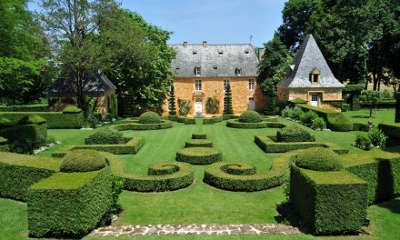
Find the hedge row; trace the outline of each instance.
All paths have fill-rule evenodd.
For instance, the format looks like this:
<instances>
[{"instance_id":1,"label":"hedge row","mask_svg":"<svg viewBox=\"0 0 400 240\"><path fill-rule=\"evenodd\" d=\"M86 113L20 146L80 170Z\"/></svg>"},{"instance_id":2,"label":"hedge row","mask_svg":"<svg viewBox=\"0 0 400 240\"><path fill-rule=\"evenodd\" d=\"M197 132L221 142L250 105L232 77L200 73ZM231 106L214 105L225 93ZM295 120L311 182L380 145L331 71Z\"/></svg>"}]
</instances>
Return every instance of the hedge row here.
<instances>
[{"instance_id":1,"label":"hedge row","mask_svg":"<svg viewBox=\"0 0 400 240\"><path fill-rule=\"evenodd\" d=\"M177 122L187 124L196 124L196 119L194 118L182 117L184 116L178 116L177 121Z\"/></svg>"},{"instance_id":2,"label":"hedge row","mask_svg":"<svg viewBox=\"0 0 400 240\"><path fill-rule=\"evenodd\" d=\"M319 115L320 117L324 118L327 123L328 127L329 128L334 131L344 132L353 130L353 124L351 120L342 113L340 112L336 112L311 106L304 104L298 104L300 105L295 105L306 111L313 111Z\"/></svg>"},{"instance_id":3,"label":"hedge row","mask_svg":"<svg viewBox=\"0 0 400 240\"><path fill-rule=\"evenodd\" d=\"M322 172L302 169L293 164L291 165L290 186L290 194L289 201L293 206L295 211L299 216L302 223L313 233L318 235L351 233L359 230L363 225L367 216L367 185L365 181L351 174L344 171L340 171Z\"/></svg>"},{"instance_id":4,"label":"hedge row","mask_svg":"<svg viewBox=\"0 0 400 240\"><path fill-rule=\"evenodd\" d=\"M224 121L223 116L213 116L210 118L204 118L203 120L203 124L213 124Z\"/></svg>"},{"instance_id":5,"label":"hedge row","mask_svg":"<svg viewBox=\"0 0 400 240\"><path fill-rule=\"evenodd\" d=\"M52 157L64 157L67 153L68 152L72 150L85 149L106 152L118 155L123 154L136 154L141 148L144 144L144 138L142 137L133 137L133 138L129 140L126 144L113 144L79 145L75 145L69 146L62 150L52 153Z\"/></svg>"},{"instance_id":6,"label":"hedge row","mask_svg":"<svg viewBox=\"0 0 400 240\"><path fill-rule=\"evenodd\" d=\"M108 167L98 171L74 173L58 173L33 185L29 190L27 197L28 213L28 227L30 236L35 237L60 237L79 238L85 235L95 228L112 206L112 175Z\"/></svg>"},{"instance_id":7,"label":"hedge row","mask_svg":"<svg viewBox=\"0 0 400 240\"><path fill-rule=\"evenodd\" d=\"M192 135L192 139L207 139L207 135L205 134L197 133L193 133Z\"/></svg>"},{"instance_id":8,"label":"hedge row","mask_svg":"<svg viewBox=\"0 0 400 240\"><path fill-rule=\"evenodd\" d=\"M231 163L221 162L210 165L205 171L203 181L208 184L217 188L230 191L250 192L257 191L261 191L282 185L286 180L290 154L283 154L278 157L273 159L271 167L267 175L257 174L254 167L244 163Z\"/></svg>"},{"instance_id":9,"label":"hedge row","mask_svg":"<svg viewBox=\"0 0 400 240\"><path fill-rule=\"evenodd\" d=\"M236 119L232 119L234 120L228 120L226 124L227 124L227 127L237 128L248 129L265 128L269 127L270 128L282 128L286 126L285 124L273 122L265 121L260 122L256 123L252 123L240 122Z\"/></svg>"},{"instance_id":10,"label":"hedge row","mask_svg":"<svg viewBox=\"0 0 400 240\"><path fill-rule=\"evenodd\" d=\"M348 149L340 148L339 148L332 144L321 143L317 142L277 142L275 141L273 136L257 135L256 135L254 140L255 142L264 152L269 153L283 153L295 150L305 149L313 147L319 147L332 148L333 151L339 154L344 154L348 153Z\"/></svg>"},{"instance_id":11,"label":"hedge row","mask_svg":"<svg viewBox=\"0 0 400 240\"><path fill-rule=\"evenodd\" d=\"M9 150L8 144L8 140L7 139L0 136L0 152L8 152Z\"/></svg>"},{"instance_id":12,"label":"hedge row","mask_svg":"<svg viewBox=\"0 0 400 240\"><path fill-rule=\"evenodd\" d=\"M373 107L376 108L391 108L395 107L396 103L396 100L394 99L381 99L375 104L373 104ZM361 107L365 108L369 108L371 105L371 103L369 102L360 101L360 103Z\"/></svg>"},{"instance_id":13,"label":"hedge row","mask_svg":"<svg viewBox=\"0 0 400 240\"><path fill-rule=\"evenodd\" d=\"M0 112L47 112L49 111L49 107L48 104L33 104L29 105L16 105L0 106Z\"/></svg>"},{"instance_id":14,"label":"hedge row","mask_svg":"<svg viewBox=\"0 0 400 240\"><path fill-rule=\"evenodd\" d=\"M367 182L368 186L368 203L371 204L391 199L399 194L400 194L400 157L383 157L377 158L369 157L369 159L360 162L360 157L357 155L349 155L345 157L352 163L346 167L346 170L356 175Z\"/></svg>"},{"instance_id":15,"label":"hedge row","mask_svg":"<svg viewBox=\"0 0 400 240\"><path fill-rule=\"evenodd\" d=\"M113 174L122 178L125 182L124 189L129 191L146 192L155 192L172 191L184 188L189 186L193 183L194 179L194 172L190 164L177 162L173 163L160 163L150 166L148 172L148 176L140 176L127 173L124 170L122 162L117 158L113 156L108 154L106 155L111 167ZM177 170L167 170L166 174L160 174L163 170L161 169L170 169L173 164L172 168Z\"/></svg>"},{"instance_id":16,"label":"hedge row","mask_svg":"<svg viewBox=\"0 0 400 240\"><path fill-rule=\"evenodd\" d=\"M10 198L18 200L24 200L26 199L25 195L29 187L40 180L48 177L58 171L60 163L60 161L56 160L27 155L3 152L0 152L0 197L6 198Z\"/></svg>"},{"instance_id":17,"label":"hedge row","mask_svg":"<svg viewBox=\"0 0 400 240\"><path fill-rule=\"evenodd\" d=\"M84 116L82 112L74 113L52 112L0 112L0 118L3 117L10 120L10 121L15 123L21 120L23 117L28 116L37 115L43 118L47 121L47 129L78 129L82 127L84 122Z\"/></svg>"},{"instance_id":18,"label":"hedge row","mask_svg":"<svg viewBox=\"0 0 400 240\"><path fill-rule=\"evenodd\" d=\"M389 146L394 145L396 145L400 143L400 124L396 124L380 123L378 126L379 130L380 128L388 138L388 144Z\"/></svg>"},{"instance_id":19,"label":"hedge row","mask_svg":"<svg viewBox=\"0 0 400 240\"><path fill-rule=\"evenodd\" d=\"M113 128L119 131L134 130L154 130L170 128L172 127L172 123L168 121L161 121L161 123L149 124L142 124L140 123L136 120L130 120L129 122L113 126Z\"/></svg>"},{"instance_id":20,"label":"hedge row","mask_svg":"<svg viewBox=\"0 0 400 240\"><path fill-rule=\"evenodd\" d=\"M212 148L206 147L192 147L188 148L185 148L177 152L176 156L176 160L179 162L184 162L192 164L201 165L205 165L214 163L220 161L222 161L222 153Z\"/></svg>"},{"instance_id":21,"label":"hedge row","mask_svg":"<svg viewBox=\"0 0 400 240\"><path fill-rule=\"evenodd\" d=\"M369 130L369 125L366 123L353 123L353 131L361 131L368 132Z\"/></svg>"},{"instance_id":22,"label":"hedge row","mask_svg":"<svg viewBox=\"0 0 400 240\"><path fill-rule=\"evenodd\" d=\"M196 147L212 147L213 145L212 141L205 139L192 139L190 140L185 142L185 148Z\"/></svg>"}]
</instances>

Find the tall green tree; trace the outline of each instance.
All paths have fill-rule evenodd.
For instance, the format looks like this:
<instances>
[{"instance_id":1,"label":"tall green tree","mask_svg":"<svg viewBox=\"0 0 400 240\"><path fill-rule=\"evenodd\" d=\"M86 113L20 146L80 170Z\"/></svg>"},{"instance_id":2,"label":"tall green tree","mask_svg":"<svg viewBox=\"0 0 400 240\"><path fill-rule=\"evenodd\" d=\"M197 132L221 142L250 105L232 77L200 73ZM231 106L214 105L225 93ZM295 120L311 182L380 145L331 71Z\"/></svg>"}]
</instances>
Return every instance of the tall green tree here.
<instances>
[{"instance_id":1,"label":"tall green tree","mask_svg":"<svg viewBox=\"0 0 400 240\"><path fill-rule=\"evenodd\" d=\"M9 0L0 2L0 97L2 102L10 104L29 103L38 99L46 95L46 92L49 82L48 74L51 66L46 62L49 55L49 46L42 29L36 16L27 9L27 1L23 0Z\"/></svg>"},{"instance_id":2,"label":"tall green tree","mask_svg":"<svg viewBox=\"0 0 400 240\"><path fill-rule=\"evenodd\" d=\"M287 65L287 60L289 53L286 47L280 38L278 34L275 34L273 39L264 45L265 51L263 57L258 66L258 76L257 80L260 86L264 93L268 97L268 101L265 107L264 114L275 114L276 108L276 103L277 93L276 84L283 78L287 71L288 63ZM278 71L281 73L284 71L283 77L279 74L281 76L276 76Z\"/></svg>"},{"instance_id":3,"label":"tall green tree","mask_svg":"<svg viewBox=\"0 0 400 240\"><path fill-rule=\"evenodd\" d=\"M233 114L232 98L232 94L230 85L229 82L225 90L224 103L224 108L223 113L224 115L228 115Z\"/></svg>"},{"instance_id":4,"label":"tall green tree","mask_svg":"<svg viewBox=\"0 0 400 240\"><path fill-rule=\"evenodd\" d=\"M175 57L175 53L172 48L168 46L167 41L169 39L170 33L147 23L139 14L114 6L102 8L98 14L100 34L99 39L102 51L106 57L101 60L105 72L117 87L121 97L120 102L129 102L130 107L135 112L128 112L129 109L125 108L125 115L134 115L147 110L161 111L162 104L168 94L168 86L172 85L173 73L170 67L171 61Z\"/></svg>"}]
</instances>

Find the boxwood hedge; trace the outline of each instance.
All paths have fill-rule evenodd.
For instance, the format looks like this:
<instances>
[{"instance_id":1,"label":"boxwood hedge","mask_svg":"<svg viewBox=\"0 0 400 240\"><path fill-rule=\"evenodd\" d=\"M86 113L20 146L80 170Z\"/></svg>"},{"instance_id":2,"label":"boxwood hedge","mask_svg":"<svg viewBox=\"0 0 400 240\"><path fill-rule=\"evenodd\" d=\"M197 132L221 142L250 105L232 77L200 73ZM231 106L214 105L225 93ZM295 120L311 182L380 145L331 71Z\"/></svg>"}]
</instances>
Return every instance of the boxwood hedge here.
<instances>
[{"instance_id":1,"label":"boxwood hedge","mask_svg":"<svg viewBox=\"0 0 400 240\"><path fill-rule=\"evenodd\" d=\"M144 144L144 138L142 137L133 137L133 138L129 140L126 144L105 144L83 145L73 145L52 153L53 158L54 157L64 157L69 151L82 149L93 150L111 153L119 155L122 154L135 154L141 149Z\"/></svg>"},{"instance_id":2,"label":"boxwood hedge","mask_svg":"<svg viewBox=\"0 0 400 240\"><path fill-rule=\"evenodd\" d=\"M118 131L135 130L154 130L170 128L172 127L172 123L171 122L166 120L162 120L160 123L142 124L137 120L130 120L129 122L127 121L121 124L113 126L112 128L118 130Z\"/></svg>"},{"instance_id":3,"label":"boxwood hedge","mask_svg":"<svg viewBox=\"0 0 400 240\"><path fill-rule=\"evenodd\" d=\"M255 123L241 122L240 123L238 119L231 119L226 122L227 127L238 128L248 129L265 128L269 127L272 128L281 128L285 127L285 124L274 122L264 121Z\"/></svg>"},{"instance_id":4,"label":"boxwood hedge","mask_svg":"<svg viewBox=\"0 0 400 240\"><path fill-rule=\"evenodd\" d=\"M201 165L205 165L217 162L218 161L222 161L222 153L212 148L206 147L188 147L190 148L185 148L177 152L176 156L176 160L179 162L184 162L192 164Z\"/></svg>"},{"instance_id":5,"label":"boxwood hedge","mask_svg":"<svg viewBox=\"0 0 400 240\"><path fill-rule=\"evenodd\" d=\"M290 154L282 154L272 160L271 168L267 174L256 174L256 168L245 163L234 163L220 162L210 165L205 171L203 181L208 184L217 188L230 191L251 192L256 191L260 191L279 186L286 181Z\"/></svg>"},{"instance_id":6,"label":"boxwood hedge","mask_svg":"<svg viewBox=\"0 0 400 240\"><path fill-rule=\"evenodd\" d=\"M224 121L223 116L213 116L209 118L203 118L203 124L213 124Z\"/></svg>"},{"instance_id":7,"label":"boxwood hedge","mask_svg":"<svg viewBox=\"0 0 400 240\"><path fill-rule=\"evenodd\" d=\"M192 139L207 139L207 135L206 134L198 133L193 133L192 135Z\"/></svg>"},{"instance_id":8,"label":"boxwood hedge","mask_svg":"<svg viewBox=\"0 0 400 240\"><path fill-rule=\"evenodd\" d=\"M8 145L8 141L7 139L0 136L0 152L8 152L9 150Z\"/></svg>"},{"instance_id":9,"label":"boxwood hedge","mask_svg":"<svg viewBox=\"0 0 400 240\"><path fill-rule=\"evenodd\" d=\"M33 104L29 105L16 105L0 106L0 112L46 112L50 109L49 108L48 104Z\"/></svg>"},{"instance_id":10,"label":"boxwood hedge","mask_svg":"<svg viewBox=\"0 0 400 240\"><path fill-rule=\"evenodd\" d=\"M351 233L359 230L363 225L367 216L367 186L366 182L356 176L344 171L326 172L320 172L300 168L292 164L291 167L289 202L293 205L295 211L299 216L302 223L314 234L318 235Z\"/></svg>"},{"instance_id":11,"label":"boxwood hedge","mask_svg":"<svg viewBox=\"0 0 400 240\"><path fill-rule=\"evenodd\" d=\"M101 129L92 134L86 138L85 139L85 145L104 144L123 144L127 143L130 139L130 138L123 137L123 133L107 128L103 129Z\"/></svg>"},{"instance_id":12,"label":"boxwood hedge","mask_svg":"<svg viewBox=\"0 0 400 240\"><path fill-rule=\"evenodd\" d=\"M0 197L6 198L10 198L18 200L25 200L27 191L30 186L40 180L48 177L55 173L59 170L60 161L58 160L34 156L4 152L0 152Z\"/></svg>"},{"instance_id":13,"label":"boxwood hedge","mask_svg":"<svg viewBox=\"0 0 400 240\"><path fill-rule=\"evenodd\" d=\"M277 131L276 138L278 142L313 142L315 141L315 137L307 131L301 128L294 125L290 125L290 126L285 127Z\"/></svg>"},{"instance_id":14,"label":"boxwood hedge","mask_svg":"<svg viewBox=\"0 0 400 240\"><path fill-rule=\"evenodd\" d=\"M178 116L177 121L180 123L189 124L193 125L191 124L196 124L196 119L194 118L185 117L181 116Z\"/></svg>"},{"instance_id":15,"label":"boxwood hedge","mask_svg":"<svg viewBox=\"0 0 400 240\"><path fill-rule=\"evenodd\" d=\"M177 162L171 163L158 163L153 165L149 167L147 176L141 176L128 173L125 172L123 166L122 162L117 158L110 154L106 154L107 158L109 161L111 169L113 174L122 178L125 182L124 189L129 191L144 192L157 192L172 191L184 188L189 186L193 183L194 179L194 172L190 164Z\"/></svg>"},{"instance_id":16,"label":"boxwood hedge","mask_svg":"<svg viewBox=\"0 0 400 240\"><path fill-rule=\"evenodd\" d=\"M394 124L382 123L378 125L378 128L381 129L388 138L388 140L387 144L390 146L396 145L400 143L400 124Z\"/></svg>"},{"instance_id":17,"label":"boxwood hedge","mask_svg":"<svg viewBox=\"0 0 400 240\"><path fill-rule=\"evenodd\" d=\"M195 147L211 147L213 146L212 141L211 141L207 139L192 139L185 142L185 146L186 148Z\"/></svg>"},{"instance_id":18,"label":"boxwood hedge","mask_svg":"<svg viewBox=\"0 0 400 240\"><path fill-rule=\"evenodd\" d=\"M33 185L29 190L27 197L28 213L28 223L29 235L33 237L58 237L79 238L85 235L95 228L112 206L112 176L108 167L98 171L75 173L58 173Z\"/></svg>"}]
</instances>

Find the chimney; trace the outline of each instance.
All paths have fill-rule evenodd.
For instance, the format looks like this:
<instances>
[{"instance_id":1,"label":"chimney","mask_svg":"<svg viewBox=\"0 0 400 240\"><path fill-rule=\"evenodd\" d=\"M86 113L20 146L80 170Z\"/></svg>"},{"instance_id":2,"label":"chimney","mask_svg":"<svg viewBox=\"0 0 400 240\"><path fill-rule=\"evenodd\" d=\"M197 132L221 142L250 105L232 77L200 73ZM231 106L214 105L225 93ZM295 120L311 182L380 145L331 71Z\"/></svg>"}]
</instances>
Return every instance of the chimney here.
<instances>
[{"instance_id":1,"label":"chimney","mask_svg":"<svg viewBox=\"0 0 400 240\"><path fill-rule=\"evenodd\" d=\"M183 47L187 47L188 43L189 42L185 41L183 43Z\"/></svg>"},{"instance_id":2,"label":"chimney","mask_svg":"<svg viewBox=\"0 0 400 240\"><path fill-rule=\"evenodd\" d=\"M207 47L208 45L207 41L203 41L203 47Z\"/></svg>"},{"instance_id":3,"label":"chimney","mask_svg":"<svg viewBox=\"0 0 400 240\"><path fill-rule=\"evenodd\" d=\"M263 56L265 52L265 48L258 48L257 51L258 49L257 54L258 60L261 61Z\"/></svg>"}]
</instances>

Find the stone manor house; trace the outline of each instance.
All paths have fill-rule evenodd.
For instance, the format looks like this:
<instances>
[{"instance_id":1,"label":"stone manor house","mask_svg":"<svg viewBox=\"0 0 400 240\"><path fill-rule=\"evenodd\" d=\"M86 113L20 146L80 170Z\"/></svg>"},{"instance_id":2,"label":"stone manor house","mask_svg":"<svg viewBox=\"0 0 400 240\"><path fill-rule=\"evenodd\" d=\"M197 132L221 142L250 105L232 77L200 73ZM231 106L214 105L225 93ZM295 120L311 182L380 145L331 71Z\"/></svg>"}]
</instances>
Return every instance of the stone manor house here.
<instances>
[{"instance_id":1,"label":"stone manor house","mask_svg":"<svg viewBox=\"0 0 400 240\"><path fill-rule=\"evenodd\" d=\"M219 100L220 106L217 114L222 114L226 86L229 84L232 90L232 102L234 114L239 114L247 110L254 110L262 112L267 101L257 82L257 66L262 56L262 49L258 49L258 56L251 44L209 44L205 41L201 44L191 44L187 43L171 45L176 50L176 57L171 63L172 70L176 73L174 81L175 99L189 100L192 107L189 115L209 115L206 111L206 102L209 97ZM299 50L291 69L285 78L277 85L279 102L284 102L298 98L305 100L310 105L329 108L334 108L328 103L336 101L342 101L341 91L343 86L333 75L328 65L312 35L308 35ZM164 113L168 113L168 101L164 101Z\"/></svg>"}]
</instances>

